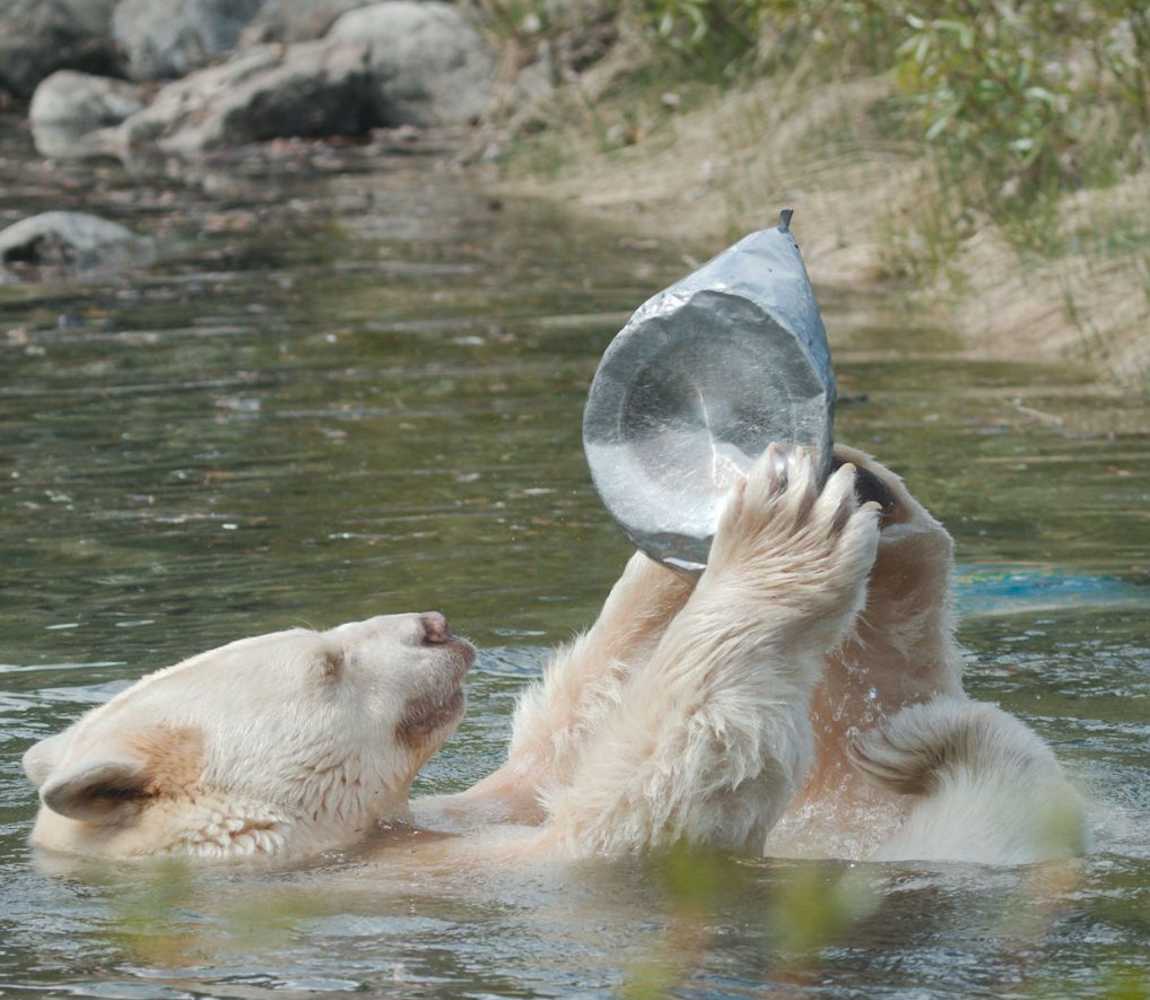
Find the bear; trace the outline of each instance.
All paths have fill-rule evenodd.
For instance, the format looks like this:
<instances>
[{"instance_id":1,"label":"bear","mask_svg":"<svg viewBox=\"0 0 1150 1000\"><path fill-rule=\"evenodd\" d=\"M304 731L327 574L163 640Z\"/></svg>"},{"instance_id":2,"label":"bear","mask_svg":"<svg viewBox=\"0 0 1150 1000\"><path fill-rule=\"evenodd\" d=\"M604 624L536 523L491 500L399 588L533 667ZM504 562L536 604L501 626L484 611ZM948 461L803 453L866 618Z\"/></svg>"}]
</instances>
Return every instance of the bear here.
<instances>
[{"instance_id":1,"label":"bear","mask_svg":"<svg viewBox=\"0 0 1150 1000\"><path fill-rule=\"evenodd\" d=\"M901 479L864 452L837 444L833 464L855 469L857 496L878 506L878 542L866 583L865 603L844 640L828 647L794 746L800 754L791 771L794 790L760 850L770 856L887 861L965 861L994 864L1020 864L1079 855L1087 849L1085 806L1045 742L1020 721L997 708L968 699L962 688L963 653L956 641L953 596L954 541L944 527L911 494ZM695 581L636 553L610 594L596 624L568 648L558 651L538 682L518 699L507 763L464 793L419 803L430 823L471 815L532 824L544 823L553 807L549 797L568 785L583 756L583 749L625 695L629 674L648 658L664 631L693 595ZM751 613L736 602L727 614ZM715 554L723 558L730 552L716 541Z\"/></svg>"},{"instance_id":2,"label":"bear","mask_svg":"<svg viewBox=\"0 0 1150 1000\"><path fill-rule=\"evenodd\" d=\"M175 855L196 858L294 860L371 841L384 850L388 832L425 831L411 857L582 859L656 851L683 843L745 853L885 860L960 860L1012 865L1082 852L1084 808L1048 746L1016 718L964 696L951 605L952 540L894 474L860 451L836 448L836 469L820 491L815 462L803 448L771 446L726 499L706 569L695 579L634 554L590 630L554 654L541 679L520 696L505 764L460 794L410 799L416 773L450 736L465 712L464 677L477 654L436 612L381 616L323 631L297 629L239 640L150 675L25 753L24 766L42 801L30 841L45 850L115 858Z\"/></svg>"}]
</instances>

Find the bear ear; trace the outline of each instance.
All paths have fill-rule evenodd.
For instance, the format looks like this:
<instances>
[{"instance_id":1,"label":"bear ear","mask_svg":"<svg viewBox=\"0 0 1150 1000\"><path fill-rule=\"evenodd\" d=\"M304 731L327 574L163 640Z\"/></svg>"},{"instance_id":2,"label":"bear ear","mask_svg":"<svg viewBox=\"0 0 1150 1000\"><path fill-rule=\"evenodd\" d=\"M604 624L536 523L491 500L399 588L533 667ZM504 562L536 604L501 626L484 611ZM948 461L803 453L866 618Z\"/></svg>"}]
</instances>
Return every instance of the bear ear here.
<instances>
[{"instance_id":1,"label":"bear ear","mask_svg":"<svg viewBox=\"0 0 1150 1000\"><path fill-rule=\"evenodd\" d=\"M40 796L44 805L56 813L77 820L100 822L113 818L124 809L138 803L149 796L149 777L143 761L125 753L98 758L88 758L52 774L49 780L41 787Z\"/></svg>"},{"instance_id":2,"label":"bear ear","mask_svg":"<svg viewBox=\"0 0 1150 1000\"><path fill-rule=\"evenodd\" d=\"M43 785L62 757L70 732L70 730L41 740L27 749L22 758L23 770L30 781L38 787Z\"/></svg>"}]
</instances>

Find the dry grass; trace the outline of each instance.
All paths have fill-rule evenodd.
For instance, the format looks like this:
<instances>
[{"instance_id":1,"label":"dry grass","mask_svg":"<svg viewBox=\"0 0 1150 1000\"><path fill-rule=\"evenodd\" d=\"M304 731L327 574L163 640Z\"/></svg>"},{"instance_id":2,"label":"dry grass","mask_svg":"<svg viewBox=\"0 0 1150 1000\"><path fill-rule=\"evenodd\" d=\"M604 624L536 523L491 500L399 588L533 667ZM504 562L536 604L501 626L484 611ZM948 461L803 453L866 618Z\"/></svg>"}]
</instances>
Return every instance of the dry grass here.
<instances>
[{"instance_id":1,"label":"dry grass","mask_svg":"<svg viewBox=\"0 0 1150 1000\"><path fill-rule=\"evenodd\" d=\"M1150 175L1143 172L1114 187L1065 196L1050 222L1050 252L1025 254L993 218L967 219L961 229L950 222L942 191L921 146L890 142L876 123L876 114L894 90L887 77L808 85L765 78L737 91L708 90L664 99L658 86L634 89L616 86L634 52L618 55L578 89L566 88L547 100L547 130L518 143L505 171L505 184L519 191L558 199L633 227L638 235L679 243L685 255L705 256L746 231L772 224L779 206L797 207L795 226L814 282L856 289L890 289L917 299L939 324L956 329L970 353L994 357L1082 363L1102 377L1145 387L1150 353ZM793 74L792 81L811 80L808 74Z\"/></svg>"},{"instance_id":2,"label":"dry grass","mask_svg":"<svg viewBox=\"0 0 1150 1000\"><path fill-rule=\"evenodd\" d=\"M967 284L955 305L954 314L957 327L972 345L988 356L1071 360L1119 382L1145 385L1150 359L1150 177L1143 172L1112 188L1079 192L1060 202L1061 230L1072 245L1048 259L1021 259L994 228L979 233L962 245L960 260ZM1130 237L1115 244L1115 236L1124 233Z\"/></svg>"}]
</instances>

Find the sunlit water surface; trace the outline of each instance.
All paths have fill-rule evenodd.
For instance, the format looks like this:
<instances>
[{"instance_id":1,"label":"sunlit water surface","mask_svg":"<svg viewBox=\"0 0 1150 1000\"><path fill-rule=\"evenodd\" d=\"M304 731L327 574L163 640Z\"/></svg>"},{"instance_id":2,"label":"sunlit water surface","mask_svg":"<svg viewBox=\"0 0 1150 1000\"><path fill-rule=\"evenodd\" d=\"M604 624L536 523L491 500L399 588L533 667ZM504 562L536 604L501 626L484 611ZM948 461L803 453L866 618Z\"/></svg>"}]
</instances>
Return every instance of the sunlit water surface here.
<instances>
[{"instance_id":1,"label":"sunlit water surface","mask_svg":"<svg viewBox=\"0 0 1150 1000\"><path fill-rule=\"evenodd\" d=\"M384 611L439 608L484 648L470 682L470 717L421 779L420 790L458 789L497 764L515 692L540 669L547 647L588 622L628 551L592 493L579 443L581 405L598 357L631 308L690 267L680 248L635 240L540 204L495 200L418 153L286 148L173 183L126 177L117 167L43 168L10 122L4 126L0 223L41 208L90 207L161 235L161 262L144 274L65 282L48 273L0 290L0 544L4 569L0 640L0 994L117 997L276 997L365 992L382 996L826 996L1105 996L1129 972L1150 974L1150 638L1146 626L1150 530L1150 446L1144 402L1089 385L1075 370L965 360L947 334L917 325L898 305L823 290L842 394L837 433L896 467L958 538L970 690L1021 715L1053 743L1093 802L1094 852L1073 870L808 864L720 859L586 866L543 874L421 874L338 856L289 872L187 870L175 865L46 869L24 845L36 801L18 766L22 751L144 672L239 636L298 624L327 625ZM866 904L829 910L824 901L859 896Z\"/></svg>"}]
</instances>

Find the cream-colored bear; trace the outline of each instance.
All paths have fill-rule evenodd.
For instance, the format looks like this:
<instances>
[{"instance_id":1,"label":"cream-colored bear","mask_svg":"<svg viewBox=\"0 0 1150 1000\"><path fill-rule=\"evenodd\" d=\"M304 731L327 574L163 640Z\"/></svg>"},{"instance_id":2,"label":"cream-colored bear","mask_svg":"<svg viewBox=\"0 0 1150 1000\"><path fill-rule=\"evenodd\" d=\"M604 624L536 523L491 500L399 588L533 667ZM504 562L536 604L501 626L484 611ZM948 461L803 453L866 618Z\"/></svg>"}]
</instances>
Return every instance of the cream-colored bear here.
<instances>
[{"instance_id":1,"label":"cream-colored bear","mask_svg":"<svg viewBox=\"0 0 1150 1000\"><path fill-rule=\"evenodd\" d=\"M50 849L117 857L154 854L187 854L205 857L310 853L363 840L379 821L406 817L408 788L419 769L453 731L465 709L461 683L475 655L472 646L451 635L441 614L383 616L320 633L298 629L240 640L147 676L61 733L36 744L24 756L25 772L39 786L42 805L32 835L33 843Z\"/></svg>"},{"instance_id":2,"label":"cream-colored bear","mask_svg":"<svg viewBox=\"0 0 1150 1000\"><path fill-rule=\"evenodd\" d=\"M407 801L413 776L453 731L463 712L462 679L475 654L436 613L380 617L322 632L297 630L242 640L151 675L25 754L25 771L39 787L42 805L31 839L42 848L107 856L298 857L367 840L382 828L415 827L459 834L421 840L423 855L579 858L658 849L681 841L759 853L1024 862L1080 850L1081 808L1047 746L1011 716L963 697L950 617L951 540L894 476L861 454L839 449L843 464L819 494L808 455L772 447L726 504L707 569L695 584L636 554L589 632L554 657L542 680L522 696L505 765L461 795ZM877 501L859 506L856 491Z\"/></svg>"}]
</instances>

